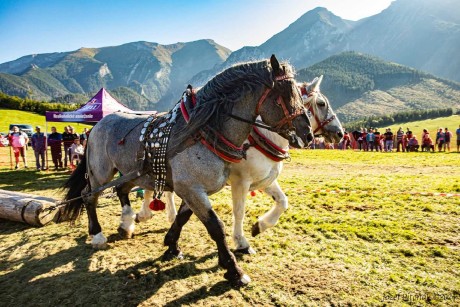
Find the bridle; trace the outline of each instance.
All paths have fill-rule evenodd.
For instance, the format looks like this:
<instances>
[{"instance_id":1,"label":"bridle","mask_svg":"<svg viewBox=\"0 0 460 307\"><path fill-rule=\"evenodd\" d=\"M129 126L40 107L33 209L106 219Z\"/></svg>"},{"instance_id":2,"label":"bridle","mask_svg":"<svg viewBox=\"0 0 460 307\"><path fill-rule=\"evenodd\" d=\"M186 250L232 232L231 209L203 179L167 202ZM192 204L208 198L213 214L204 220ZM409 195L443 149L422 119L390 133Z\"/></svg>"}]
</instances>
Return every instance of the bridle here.
<instances>
[{"instance_id":1,"label":"bridle","mask_svg":"<svg viewBox=\"0 0 460 307\"><path fill-rule=\"evenodd\" d=\"M307 103L306 107L313 117L318 124L317 128L313 131L313 134L315 134L323 128L329 124L336 119L336 115L333 113L329 118L328 116L330 111L329 104L328 107L327 112L324 120L322 122L319 118L317 113L313 107L313 99L315 102L315 106L318 95L320 95L324 97L320 92L316 91L312 91L308 92L306 88L302 86L301 91L302 95L307 95L308 98L312 97L309 103Z\"/></svg>"},{"instance_id":2,"label":"bridle","mask_svg":"<svg viewBox=\"0 0 460 307\"><path fill-rule=\"evenodd\" d=\"M284 132L288 135L295 133L295 128L293 122L296 118L306 113L304 107L294 108L294 111L291 113L289 112L286 104L283 99L281 95L279 95L276 100L278 106L282 108L284 115L282 119L273 126L267 125L259 121L252 121L242 118L231 113L225 113L230 117L240 121L246 122L258 127L266 129L270 131L275 132L279 134ZM274 88L267 88L259 99L256 108L255 112L257 116L261 114L259 112L262 106L267 100L268 96ZM293 79L292 75L283 75L275 77L275 80L278 81ZM286 125L288 125L288 129L283 129L281 128Z\"/></svg>"}]
</instances>

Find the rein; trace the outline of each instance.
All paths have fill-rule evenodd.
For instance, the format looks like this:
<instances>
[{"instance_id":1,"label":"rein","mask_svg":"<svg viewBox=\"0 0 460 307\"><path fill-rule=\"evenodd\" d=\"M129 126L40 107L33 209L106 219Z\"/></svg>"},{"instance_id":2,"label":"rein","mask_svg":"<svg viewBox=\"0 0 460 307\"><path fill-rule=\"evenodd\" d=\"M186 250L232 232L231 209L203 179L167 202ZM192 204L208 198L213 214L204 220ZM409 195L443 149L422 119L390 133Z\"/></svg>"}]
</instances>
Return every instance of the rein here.
<instances>
[{"instance_id":1,"label":"rein","mask_svg":"<svg viewBox=\"0 0 460 307\"><path fill-rule=\"evenodd\" d=\"M233 144L221 134L207 125L205 128L200 130L198 137L203 145L227 162L238 163L246 156L246 150L244 145L239 147ZM305 109L301 108L295 109L293 113L290 113L287 108L286 104L280 94L276 99L277 103L283 110L284 116L274 127L270 126L258 121L245 119L232 113L224 112L224 114L236 120L250 124L257 127L266 129L273 132L280 133L286 131L287 135L296 131L292 121L299 116L305 114ZM190 90L188 94L184 94L180 102L180 109L187 124L190 120L189 110L194 108L196 104L195 90ZM256 115L259 115L259 111L265 101L272 90L272 88L267 88L259 99L256 108ZM275 81L280 81L293 78L289 75L283 75L275 77ZM287 130L280 129L287 124L288 126ZM210 139L213 141L211 145Z\"/></svg>"}]
</instances>

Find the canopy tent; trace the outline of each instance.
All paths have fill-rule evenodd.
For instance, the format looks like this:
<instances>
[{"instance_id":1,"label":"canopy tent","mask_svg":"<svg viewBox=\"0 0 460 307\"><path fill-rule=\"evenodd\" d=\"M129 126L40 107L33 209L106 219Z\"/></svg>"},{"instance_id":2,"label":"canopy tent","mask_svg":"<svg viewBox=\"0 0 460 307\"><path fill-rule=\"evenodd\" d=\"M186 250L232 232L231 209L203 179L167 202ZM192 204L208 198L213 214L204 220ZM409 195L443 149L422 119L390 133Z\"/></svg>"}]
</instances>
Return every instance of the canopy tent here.
<instances>
[{"instance_id":1,"label":"canopy tent","mask_svg":"<svg viewBox=\"0 0 460 307\"><path fill-rule=\"evenodd\" d=\"M74 111L65 112L53 111L46 111L46 120L45 133L47 133L47 122L63 122L86 123L95 123L100 121L104 117L115 112L119 112L142 115L156 114L158 111L135 111L130 109L119 102L108 93L105 88L101 88L98 93L94 96L80 108ZM48 167L48 151L46 151L46 167ZM46 149L48 146L48 139L46 139Z\"/></svg>"},{"instance_id":2,"label":"canopy tent","mask_svg":"<svg viewBox=\"0 0 460 307\"><path fill-rule=\"evenodd\" d=\"M105 116L112 113L119 112L139 114L153 114L157 112L153 111L133 111L120 103L114 98L102 87L99 92L80 108L74 111L67 112L51 111L46 111L46 122L98 122Z\"/></svg>"}]
</instances>

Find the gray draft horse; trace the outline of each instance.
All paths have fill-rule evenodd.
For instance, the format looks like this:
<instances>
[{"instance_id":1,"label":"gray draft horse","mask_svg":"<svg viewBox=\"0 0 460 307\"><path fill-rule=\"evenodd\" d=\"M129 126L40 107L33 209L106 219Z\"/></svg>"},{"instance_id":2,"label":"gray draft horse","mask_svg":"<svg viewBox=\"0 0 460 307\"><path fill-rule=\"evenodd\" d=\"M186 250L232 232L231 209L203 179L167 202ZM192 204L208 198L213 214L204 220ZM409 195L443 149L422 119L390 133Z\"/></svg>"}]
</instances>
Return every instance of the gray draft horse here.
<instances>
[{"instance_id":1,"label":"gray draft horse","mask_svg":"<svg viewBox=\"0 0 460 307\"><path fill-rule=\"evenodd\" d=\"M247 158L239 163L233 164L230 169L229 181L231 186L233 206L233 233L232 237L235 245L236 252L254 255L255 251L250 245L243 232L243 224L245 213L245 204L248 191L262 190L276 202L271 209L260 217L252 228L252 235L255 236L276 225L281 215L288 207L288 199L279 185L277 179L282 170L284 158L288 158L287 153L289 149L288 141L277 134L266 129L253 127L254 131L261 135L266 145L262 147L250 139L244 142L249 145L247 152ZM304 105L307 109L312 128L315 134L324 136L327 141L338 143L343 136L343 128L332 108L327 97L319 89L324 76L319 76L309 83L298 84L301 91ZM175 208L173 195L169 193L165 193L167 217L170 223L174 223L171 231L180 233L182 228L187 221L191 213L190 209L186 209L186 204L181 204L180 215L174 224L177 213ZM153 217L148 205L152 199L152 191L146 190L144 202L141 210L136 217L136 221L143 222ZM134 225L125 225L129 228L134 229ZM250 138L255 134L251 132Z\"/></svg>"},{"instance_id":2,"label":"gray draft horse","mask_svg":"<svg viewBox=\"0 0 460 307\"><path fill-rule=\"evenodd\" d=\"M226 270L224 277L236 286L249 283L250 279L237 264L234 256L227 246L223 224L213 209L208 196L221 190L227 181L232 163L227 162L215 151L219 144L205 145L200 137L206 131L213 131L229 150L241 148L258 116L272 129L290 141L291 146L300 148L311 139L311 130L302 101L301 95L294 79L292 67L287 63L280 64L274 55L268 60L240 64L232 67L217 75L196 93L196 104L187 120L183 114L173 113L177 108L169 112L167 118L173 117L175 123L171 129L165 157L165 191L175 191L205 226L212 239L217 243L219 265ZM136 176L128 181L116 186L116 190L125 214L135 216L131 209L128 195L132 187L137 186L157 192L151 162L139 159L143 154L139 148L145 148L138 138L145 133L146 117L116 113L104 118L94 127L88 139L86 156L63 186L68 190L65 199L72 200L66 207L64 218L75 220L80 214L84 205L89 219L89 233L92 237L92 245L96 248L105 247L107 240L98 221L96 210L97 200L100 194L99 188L110 182L118 171L124 174L132 174L138 172L141 176ZM169 248L165 255L177 256ZM170 248L169 237L165 237L165 244ZM84 199L74 199L82 195Z\"/></svg>"}]
</instances>

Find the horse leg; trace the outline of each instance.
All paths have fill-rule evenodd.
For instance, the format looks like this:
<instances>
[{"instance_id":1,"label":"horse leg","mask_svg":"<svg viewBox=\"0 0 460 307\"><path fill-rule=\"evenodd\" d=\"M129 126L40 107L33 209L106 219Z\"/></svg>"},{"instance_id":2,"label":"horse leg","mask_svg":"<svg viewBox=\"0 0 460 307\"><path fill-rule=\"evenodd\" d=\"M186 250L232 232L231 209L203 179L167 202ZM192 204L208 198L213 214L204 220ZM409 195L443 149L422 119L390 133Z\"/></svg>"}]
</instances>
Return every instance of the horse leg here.
<instances>
[{"instance_id":1,"label":"horse leg","mask_svg":"<svg viewBox=\"0 0 460 307\"><path fill-rule=\"evenodd\" d=\"M288 209L288 201L287 197L283 192L280 187L276 179L271 185L264 189L264 192L271 196L276 202L274 206L266 213L261 217L258 220L252 227L252 236L255 236L264 231L274 226L278 222L279 218L284 211Z\"/></svg>"},{"instance_id":2,"label":"horse leg","mask_svg":"<svg viewBox=\"0 0 460 307\"><path fill-rule=\"evenodd\" d=\"M174 223L175 219L176 219L177 213L174 200L174 193L172 192L166 192L164 193L165 199L167 218L170 224Z\"/></svg>"},{"instance_id":3,"label":"horse leg","mask_svg":"<svg viewBox=\"0 0 460 307\"><path fill-rule=\"evenodd\" d=\"M153 197L153 191L145 189L144 192L144 198L142 206L140 212L136 214L136 216L135 221L139 223L140 222L144 222L152 218L154 216L149 208L149 205Z\"/></svg>"},{"instance_id":4,"label":"horse leg","mask_svg":"<svg viewBox=\"0 0 460 307\"><path fill-rule=\"evenodd\" d=\"M176 190L179 196L185 200L190 208L205 226L212 239L215 241L218 249L218 264L228 271L223 275L229 282L236 286L241 286L249 283L250 279L237 264L235 257L228 247L225 238L224 224L218 217L211 205L206 192L194 189L180 187L182 191Z\"/></svg>"},{"instance_id":5,"label":"horse leg","mask_svg":"<svg viewBox=\"0 0 460 307\"><path fill-rule=\"evenodd\" d=\"M168 247L168 249L163 256L163 260L169 260L175 257L179 258L183 257L177 242L178 242L182 228L188 221L193 213L193 212L183 200L182 202L179 211L171 227L168 231L165 237L164 241L164 245Z\"/></svg>"},{"instance_id":6,"label":"horse leg","mask_svg":"<svg viewBox=\"0 0 460 307\"><path fill-rule=\"evenodd\" d=\"M247 254L255 254L256 252L251 247L244 234L243 228L243 224L245 213L245 200L250 186L247 182L243 181L238 183L232 183L231 192L232 190L233 212L233 235L232 237L236 248L235 252Z\"/></svg>"},{"instance_id":7,"label":"horse leg","mask_svg":"<svg viewBox=\"0 0 460 307\"><path fill-rule=\"evenodd\" d=\"M117 195L120 201L122 208L121 222L117 230L120 236L127 239L131 238L134 232L135 226L135 214L131 207L129 197L129 193L132 187L132 184L122 184L116 188Z\"/></svg>"},{"instance_id":8,"label":"horse leg","mask_svg":"<svg viewBox=\"0 0 460 307\"><path fill-rule=\"evenodd\" d=\"M107 238L103 235L101 226L99 224L96 211L97 201L99 194L100 193L84 197L84 203L87 213L89 223L88 224L89 230L89 234L92 238L91 244L93 248L98 249L103 249L107 247ZM81 193L83 194L88 192L88 188L84 188L86 189Z\"/></svg>"}]
</instances>

